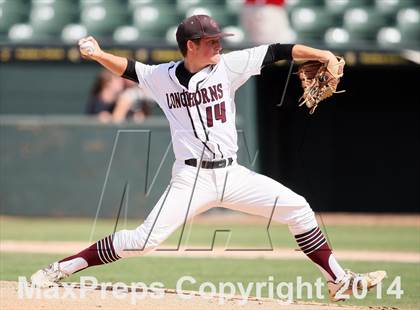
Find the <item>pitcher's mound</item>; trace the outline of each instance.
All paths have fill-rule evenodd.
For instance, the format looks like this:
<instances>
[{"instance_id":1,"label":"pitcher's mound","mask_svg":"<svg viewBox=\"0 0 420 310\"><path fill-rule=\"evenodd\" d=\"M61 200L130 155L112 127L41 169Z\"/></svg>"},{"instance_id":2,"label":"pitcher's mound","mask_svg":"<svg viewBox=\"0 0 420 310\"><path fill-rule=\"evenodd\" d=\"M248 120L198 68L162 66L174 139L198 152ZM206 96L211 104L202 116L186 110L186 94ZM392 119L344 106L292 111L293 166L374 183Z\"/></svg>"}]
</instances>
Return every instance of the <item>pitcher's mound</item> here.
<instances>
[{"instance_id":1,"label":"pitcher's mound","mask_svg":"<svg viewBox=\"0 0 420 310\"><path fill-rule=\"evenodd\" d=\"M195 292L191 292L182 295L173 290L168 289L162 290L159 298L151 292L135 292L121 290L119 293L115 291L111 291L109 287L99 287L88 289L70 288L70 285L66 287L56 287L48 289L35 289L23 285L19 286L17 282L11 281L0 281L1 309L19 310L60 310L77 309L84 310L88 309L103 310L133 309L167 310L171 309L194 310L199 309L206 310L221 309L219 310L232 309L243 309L262 310L285 309L301 310L305 309L312 310L318 309L323 310L365 310L372 309L372 307L361 307L315 303L295 302L291 303L281 302L271 299L259 299L251 298L245 302L238 298L234 297L227 300L216 297L209 299L204 299ZM187 300L182 298L191 297Z\"/></svg>"}]
</instances>

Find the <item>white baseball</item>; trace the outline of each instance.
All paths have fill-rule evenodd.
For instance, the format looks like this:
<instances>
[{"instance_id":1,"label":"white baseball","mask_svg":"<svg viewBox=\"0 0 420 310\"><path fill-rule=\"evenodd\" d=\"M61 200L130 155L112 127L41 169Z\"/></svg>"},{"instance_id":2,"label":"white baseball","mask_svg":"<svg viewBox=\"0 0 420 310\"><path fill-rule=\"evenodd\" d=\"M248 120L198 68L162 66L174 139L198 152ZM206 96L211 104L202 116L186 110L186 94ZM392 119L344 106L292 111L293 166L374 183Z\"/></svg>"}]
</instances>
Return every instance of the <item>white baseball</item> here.
<instances>
[{"instance_id":1,"label":"white baseball","mask_svg":"<svg viewBox=\"0 0 420 310\"><path fill-rule=\"evenodd\" d=\"M80 49L82 50L89 55L90 55L94 52L95 48L94 43L90 41L87 41L85 42L80 45Z\"/></svg>"}]
</instances>

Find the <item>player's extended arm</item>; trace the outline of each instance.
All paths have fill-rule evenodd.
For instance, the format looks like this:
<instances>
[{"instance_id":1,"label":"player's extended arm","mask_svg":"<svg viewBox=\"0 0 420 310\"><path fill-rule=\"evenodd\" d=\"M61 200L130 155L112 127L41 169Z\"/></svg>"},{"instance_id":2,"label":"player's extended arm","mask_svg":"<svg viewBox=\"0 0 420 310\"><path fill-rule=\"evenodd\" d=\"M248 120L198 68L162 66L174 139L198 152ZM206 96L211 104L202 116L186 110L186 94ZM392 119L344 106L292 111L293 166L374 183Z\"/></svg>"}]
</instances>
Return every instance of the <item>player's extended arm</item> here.
<instances>
[{"instance_id":1,"label":"player's extended arm","mask_svg":"<svg viewBox=\"0 0 420 310\"><path fill-rule=\"evenodd\" d=\"M270 44L262 64L263 66L271 64L276 62L280 60L288 60L303 61L314 60L333 65L336 65L338 62L335 55L330 51L317 49L307 46L299 44L283 44L277 43L275 44Z\"/></svg>"},{"instance_id":2,"label":"player's extended arm","mask_svg":"<svg viewBox=\"0 0 420 310\"><path fill-rule=\"evenodd\" d=\"M335 55L331 52L327 50L322 50L303 45L297 44L293 46L292 53L293 60L298 60L296 61L303 60L305 61L310 60L316 60L322 62L327 62L332 65L333 65L339 62L338 61Z\"/></svg>"},{"instance_id":3,"label":"player's extended arm","mask_svg":"<svg viewBox=\"0 0 420 310\"><path fill-rule=\"evenodd\" d=\"M127 67L128 61L126 58L114 55L103 51L100 47L98 43L93 37L90 36L85 38L80 39L78 43L80 52L83 58L94 60L115 74L119 76L123 75Z\"/></svg>"}]
</instances>

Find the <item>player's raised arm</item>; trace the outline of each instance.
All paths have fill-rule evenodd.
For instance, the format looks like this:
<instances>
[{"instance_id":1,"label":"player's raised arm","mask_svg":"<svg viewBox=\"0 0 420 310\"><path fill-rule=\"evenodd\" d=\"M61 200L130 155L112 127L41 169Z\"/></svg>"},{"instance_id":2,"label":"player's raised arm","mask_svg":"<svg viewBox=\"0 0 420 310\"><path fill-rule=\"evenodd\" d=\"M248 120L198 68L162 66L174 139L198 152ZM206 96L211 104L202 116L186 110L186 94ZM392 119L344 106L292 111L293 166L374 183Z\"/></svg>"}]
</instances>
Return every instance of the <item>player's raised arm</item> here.
<instances>
[{"instance_id":1,"label":"player's raised arm","mask_svg":"<svg viewBox=\"0 0 420 310\"><path fill-rule=\"evenodd\" d=\"M103 51L100 47L98 43L93 37L90 36L85 38L80 39L78 43L80 52L83 58L94 60L118 76L122 76L127 68L128 62L126 58L114 55Z\"/></svg>"}]
</instances>

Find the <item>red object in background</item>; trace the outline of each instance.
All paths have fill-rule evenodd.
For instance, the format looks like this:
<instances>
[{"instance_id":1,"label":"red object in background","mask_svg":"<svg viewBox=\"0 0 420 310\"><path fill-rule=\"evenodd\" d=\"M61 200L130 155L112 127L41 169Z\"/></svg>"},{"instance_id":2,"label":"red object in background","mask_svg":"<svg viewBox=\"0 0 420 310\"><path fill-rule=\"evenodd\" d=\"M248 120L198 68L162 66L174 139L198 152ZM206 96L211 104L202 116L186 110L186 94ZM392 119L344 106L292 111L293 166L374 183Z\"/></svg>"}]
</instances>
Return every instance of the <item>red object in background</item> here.
<instances>
[{"instance_id":1,"label":"red object in background","mask_svg":"<svg viewBox=\"0 0 420 310\"><path fill-rule=\"evenodd\" d=\"M274 5L283 6L285 2L285 0L246 0L245 3L247 5L260 5L267 4Z\"/></svg>"}]
</instances>

